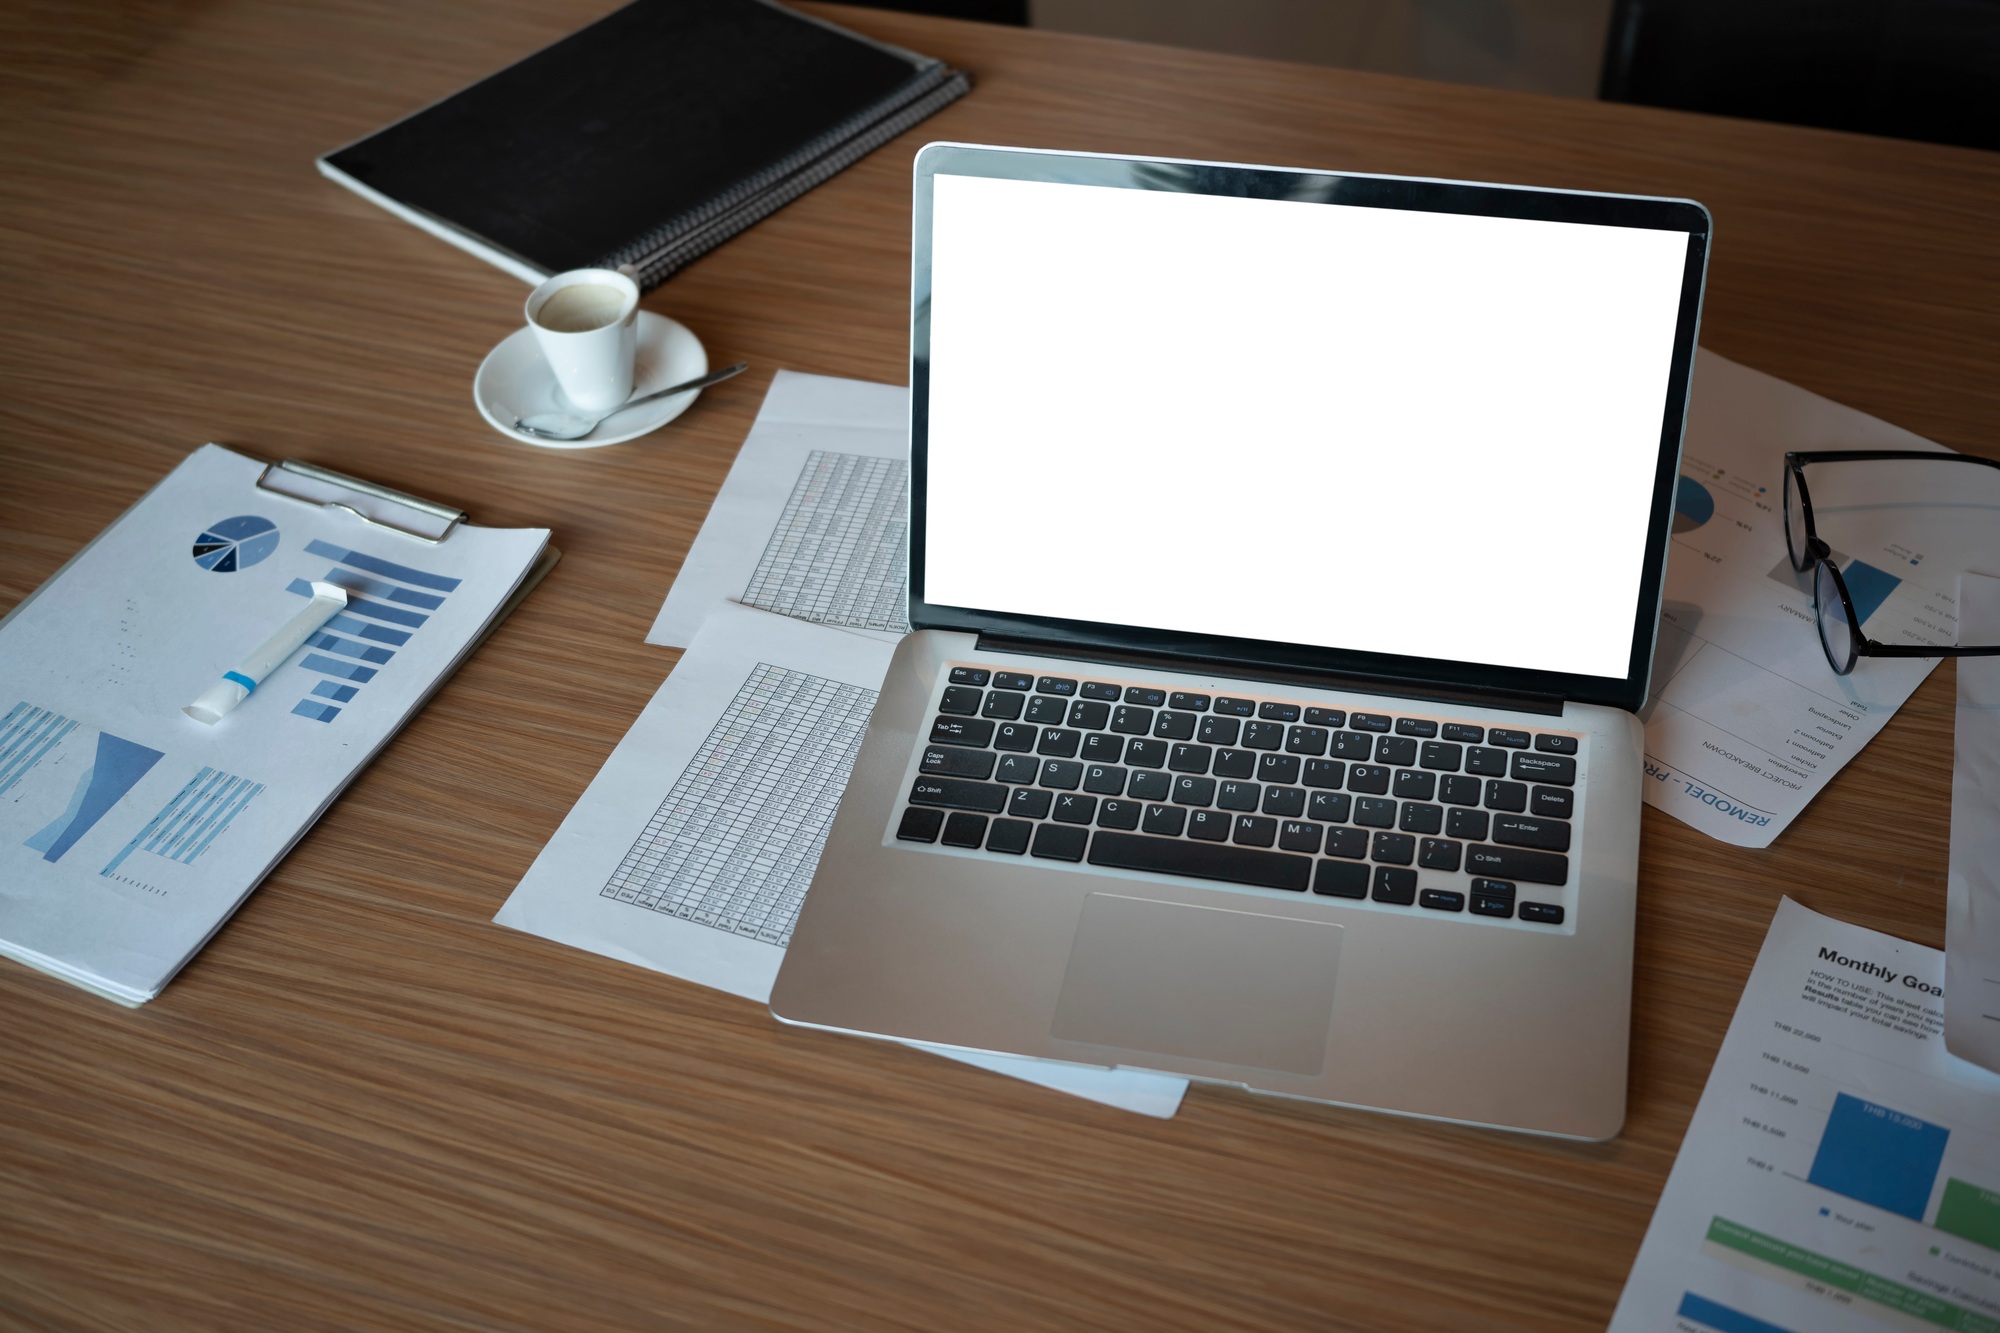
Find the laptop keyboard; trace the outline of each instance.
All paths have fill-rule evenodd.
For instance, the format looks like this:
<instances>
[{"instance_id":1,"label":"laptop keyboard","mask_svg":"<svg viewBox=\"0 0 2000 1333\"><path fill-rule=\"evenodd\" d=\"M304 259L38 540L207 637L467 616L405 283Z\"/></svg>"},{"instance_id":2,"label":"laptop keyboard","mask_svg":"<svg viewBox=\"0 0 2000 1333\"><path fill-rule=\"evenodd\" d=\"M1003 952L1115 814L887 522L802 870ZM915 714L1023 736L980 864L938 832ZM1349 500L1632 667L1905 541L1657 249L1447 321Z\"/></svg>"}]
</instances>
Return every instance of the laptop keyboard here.
<instances>
[{"instance_id":1,"label":"laptop keyboard","mask_svg":"<svg viewBox=\"0 0 2000 1333\"><path fill-rule=\"evenodd\" d=\"M1206 694L961 665L951 667L894 832L898 840L972 852L1165 874L1447 914L1559 926L1565 922L1581 737L1568 732L1489 726L1405 713L1349 711L1262 697Z\"/></svg>"}]
</instances>

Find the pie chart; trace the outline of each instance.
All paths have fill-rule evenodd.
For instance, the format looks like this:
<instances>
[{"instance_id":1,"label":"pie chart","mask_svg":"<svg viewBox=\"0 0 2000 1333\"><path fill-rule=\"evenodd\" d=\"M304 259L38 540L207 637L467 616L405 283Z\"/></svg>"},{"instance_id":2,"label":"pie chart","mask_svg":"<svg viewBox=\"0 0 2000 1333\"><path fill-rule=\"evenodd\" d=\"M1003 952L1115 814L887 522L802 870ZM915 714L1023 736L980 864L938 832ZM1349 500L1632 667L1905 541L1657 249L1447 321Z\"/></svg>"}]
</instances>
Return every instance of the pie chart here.
<instances>
[{"instance_id":1,"label":"pie chart","mask_svg":"<svg viewBox=\"0 0 2000 1333\"><path fill-rule=\"evenodd\" d=\"M195 540L192 547L192 556L199 567L212 572L233 572L261 562L276 549L280 535L274 523L260 516L239 516L223 520L206 528Z\"/></svg>"},{"instance_id":2,"label":"pie chart","mask_svg":"<svg viewBox=\"0 0 2000 1333\"><path fill-rule=\"evenodd\" d=\"M1673 534L1681 534L1693 531L1705 525L1714 515L1714 500L1708 489L1693 479L1684 475L1679 478L1672 529Z\"/></svg>"}]
</instances>

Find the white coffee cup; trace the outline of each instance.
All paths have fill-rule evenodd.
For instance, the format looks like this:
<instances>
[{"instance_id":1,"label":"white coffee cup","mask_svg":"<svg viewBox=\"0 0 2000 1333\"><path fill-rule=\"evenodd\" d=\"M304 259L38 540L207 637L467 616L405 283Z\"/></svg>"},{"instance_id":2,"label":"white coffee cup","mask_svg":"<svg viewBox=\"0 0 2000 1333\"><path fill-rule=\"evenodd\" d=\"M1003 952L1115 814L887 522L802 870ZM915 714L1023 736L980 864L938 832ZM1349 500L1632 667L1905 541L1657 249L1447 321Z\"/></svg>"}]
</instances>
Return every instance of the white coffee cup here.
<instances>
[{"instance_id":1,"label":"white coffee cup","mask_svg":"<svg viewBox=\"0 0 2000 1333\"><path fill-rule=\"evenodd\" d=\"M608 269L577 269L551 276L528 295L523 312L540 348L570 405L583 412L608 412L632 394L637 340L638 285L628 275Z\"/></svg>"}]
</instances>

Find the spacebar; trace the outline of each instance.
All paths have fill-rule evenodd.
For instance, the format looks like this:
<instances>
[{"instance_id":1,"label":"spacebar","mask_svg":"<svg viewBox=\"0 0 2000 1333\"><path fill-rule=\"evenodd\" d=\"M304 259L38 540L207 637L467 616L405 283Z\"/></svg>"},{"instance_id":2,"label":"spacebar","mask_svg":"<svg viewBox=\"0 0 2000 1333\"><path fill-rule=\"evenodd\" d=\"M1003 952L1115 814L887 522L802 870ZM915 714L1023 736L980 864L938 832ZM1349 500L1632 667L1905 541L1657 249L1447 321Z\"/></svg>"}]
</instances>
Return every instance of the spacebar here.
<instances>
[{"instance_id":1,"label":"spacebar","mask_svg":"<svg viewBox=\"0 0 2000 1333\"><path fill-rule=\"evenodd\" d=\"M1309 883L1312 858L1244 848L1099 830L1093 836L1087 858L1090 864L1115 868L1156 872L1285 890L1304 891Z\"/></svg>"}]
</instances>

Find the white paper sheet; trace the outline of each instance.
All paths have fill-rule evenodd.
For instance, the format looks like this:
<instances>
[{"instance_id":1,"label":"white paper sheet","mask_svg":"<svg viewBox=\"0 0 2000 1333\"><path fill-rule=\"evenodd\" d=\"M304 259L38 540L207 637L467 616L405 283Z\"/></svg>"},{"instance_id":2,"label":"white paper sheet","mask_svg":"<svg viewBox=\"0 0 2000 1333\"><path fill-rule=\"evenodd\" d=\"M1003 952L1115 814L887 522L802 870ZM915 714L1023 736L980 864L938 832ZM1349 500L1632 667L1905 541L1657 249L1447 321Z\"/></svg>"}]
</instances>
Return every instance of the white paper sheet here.
<instances>
[{"instance_id":1,"label":"white paper sheet","mask_svg":"<svg viewBox=\"0 0 2000 1333\"><path fill-rule=\"evenodd\" d=\"M687 645L713 608L730 600L801 620L840 626L892 640L906 633L907 390L897 386L780 371L646 640L675 648Z\"/></svg>"},{"instance_id":2,"label":"white paper sheet","mask_svg":"<svg viewBox=\"0 0 2000 1333\"><path fill-rule=\"evenodd\" d=\"M257 488L264 464L210 444L197 451L0 626L0 952L127 1003L149 999L222 922L475 641L546 545L548 531L461 527L438 546L388 531L349 514ZM228 716L208 727L180 711L301 609L311 580L328 580L349 590L352 601Z\"/></svg>"},{"instance_id":3,"label":"white paper sheet","mask_svg":"<svg viewBox=\"0 0 2000 1333\"><path fill-rule=\"evenodd\" d=\"M884 639L725 604L711 612L677 667L637 720L496 917L504 925L766 1003L894 647ZM1165 1119L1177 1110L1186 1081L1156 1074L939 1050L939 1054L1124 1109Z\"/></svg>"},{"instance_id":4,"label":"white paper sheet","mask_svg":"<svg viewBox=\"0 0 2000 1333\"><path fill-rule=\"evenodd\" d=\"M1886 1329L2000 1332L2000 1078L1948 1054L1942 1042L1943 954L1824 917L1786 898L1779 908L1718 1056L1610 1326L1612 1333L1875 1333Z\"/></svg>"},{"instance_id":5,"label":"white paper sheet","mask_svg":"<svg viewBox=\"0 0 2000 1333\"><path fill-rule=\"evenodd\" d=\"M1957 658L1957 704L1947 912L1946 1041L1952 1053L2000 1072L2000 657ZM1959 583L1960 629L1966 643L2000 644L2000 579L1967 573Z\"/></svg>"}]
</instances>

